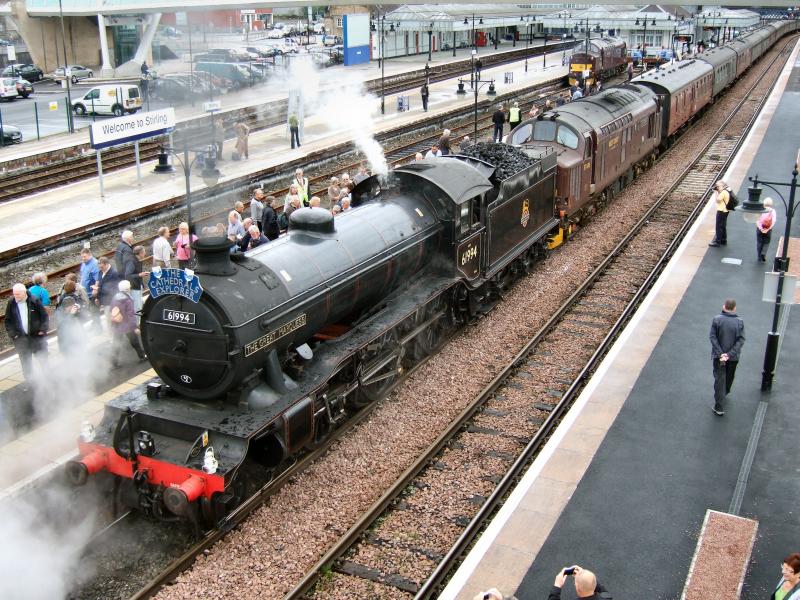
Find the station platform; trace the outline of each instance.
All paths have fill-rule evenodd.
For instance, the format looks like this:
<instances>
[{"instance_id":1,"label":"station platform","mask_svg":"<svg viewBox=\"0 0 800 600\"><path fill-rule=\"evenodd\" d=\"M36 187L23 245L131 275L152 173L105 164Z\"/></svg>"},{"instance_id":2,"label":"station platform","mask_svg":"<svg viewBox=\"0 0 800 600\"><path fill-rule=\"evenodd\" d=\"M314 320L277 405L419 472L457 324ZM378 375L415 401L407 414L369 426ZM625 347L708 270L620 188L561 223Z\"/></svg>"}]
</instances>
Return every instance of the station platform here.
<instances>
[{"instance_id":1,"label":"station platform","mask_svg":"<svg viewBox=\"0 0 800 600\"><path fill-rule=\"evenodd\" d=\"M364 137L364 132L376 134L388 129L422 120L428 114L444 113L456 107L470 106L474 99L469 93L464 96L457 95L456 81L450 80L431 84L428 113L423 112L418 92L406 92L410 97L410 110L397 112L397 95L385 96L386 113L380 116L379 99L361 97L358 79L342 79L336 92L331 92L329 100L320 100L320 111L305 120L305 134L300 148L291 150L286 126L279 125L251 134L249 138L250 160L237 162L230 160L234 144L231 139L226 142L223 154L226 159L219 164L222 175L219 184L254 172L317 152L332 144ZM172 175L155 174L151 171L155 161L142 164L141 185L137 181L135 166L103 175L105 194L102 198L97 179L84 180L5 203L0 206L0 252L11 249L75 229L82 229L124 213L183 196L185 192L185 180L179 164L175 160L176 170ZM548 69L542 69L542 56L529 60L526 74L523 61L483 70L483 77L495 77L498 95L564 76L569 68L561 65L561 52L548 55ZM205 185L199 177L192 177L192 192L204 189ZM502 83L505 72L514 72L514 83ZM45 219L30 220L29 216L38 211L49 216ZM485 90L481 90L480 99L485 99ZM26 222L26 228L19 227L19 222Z\"/></svg>"},{"instance_id":2,"label":"station platform","mask_svg":"<svg viewBox=\"0 0 800 600\"><path fill-rule=\"evenodd\" d=\"M96 423L101 416L106 401L153 376L154 372L131 367L122 372L110 373L94 388L102 390L93 397L75 396L72 401L62 401L51 407L45 406L52 416L39 415L42 425L31 431L17 425L13 414L25 393L22 389L23 378L17 357L10 357L0 363L0 496L20 486L34 474L57 467L74 454L76 436L84 419ZM130 210L184 195L186 186L177 164L174 176L152 174L152 163L142 163L142 186L137 185L135 167L111 173L105 176L106 197L101 199L97 179L83 181L0 205L0 249L9 249L70 230L89 226ZM320 150L331 144L353 139L360 129L369 126L364 116L352 111L353 123L342 122L332 123L317 117L307 118L305 139L302 147L290 151L284 127L275 127L250 135L250 160L237 162L226 160L221 163L222 182ZM397 113L395 96L386 96L386 116L372 116L373 132L408 123L472 102L470 94L465 98L457 96L453 80L432 84L428 113L423 113L418 97L412 99L411 110ZM563 76L568 68L561 66L561 52L548 56L548 69L542 69L542 57L530 58L527 75L521 62L483 70L486 75L498 79L498 95ZM50 340L51 363L59 360L57 345ZM514 71L514 84L503 84L503 72ZM201 189L205 186L199 178L192 178L192 191ZM234 143L227 142L224 155L229 158ZM46 219L30 219L30 214L48 214ZM101 352L103 340L95 340L97 353ZM98 368L109 368L104 362Z\"/></svg>"},{"instance_id":3,"label":"station platform","mask_svg":"<svg viewBox=\"0 0 800 600\"><path fill-rule=\"evenodd\" d=\"M680 598L707 508L758 520L758 535L744 585L743 599L768 598L780 576L780 563L787 554L797 551L800 531L795 502L800 489L795 454L800 415L795 409L799 391L796 374L800 368L800 325L797 312L790 313L772 392L760 392L761 372L774 304L761 301L764 273L770 269L785 226L785 213L778 197L768 190L762 195L775 197L778 216L766 263L756 261L755 228L735 212L728 219L728 246L708 247L714 233L715 207L709 202L660 279L560 425L440 596L440 600L467 599L493 586L522 600L546 597L559 570L576 563L595 572L614 598ZM740 202L747 198L748 176L789 182L797 153L797 140L785 134L787 125L800 119L800 64L797 47L761 115L724 179L737 191ZM746 340L723 418L713 412L713 381L709 333L711 321L728 297L736 298L738 315L744 320ZM793 238L791 271L800 272L800 240ZM573 584L567 581L562 598L575 598Z\"/></svg>"},{"instance_id":4,"label":"station platform","mask_svg":"<svg viewBox=\"0 0 800 600\"><path fill-rule=\"evenodd\" d=\"M0 148L0 169L4 163L89 143L88 127L92 124L92 117L75 117L76 132L51 135L38 140ZM279 72L271 80L255 87L218 95L212 99L222 101L222 111L235 110L262 103L286 99L285 75ZM320 95L340 86L342 81L355 81L363 83L381 80L381 69L376 60L366 63L349 66L339 65L317 70L319 81L314 82ZM423 68L427 61L427 54L420 54L387 58L384 68L384 77L389 78ZM454 58L452 50L432 53L430 65L435 67L470 59L471 48L458 48ZM194 105L181 105L175 108L178 123L205 115L202 100L198 100ZM525 44L512 47L511 42L505 41L496 50L492 47L480 47L477 56L482 57L519 50ZM159 71L163 74L189 71L189 65L180 61L171 61L167 68ZM93 84L88 80L84 80L72 88L73 99L87 92ZM548 56L548 64L553 67L561 65L562 52ZM530 43L531 48L542 45L542 40L535 40ZM406 94L418 96L418 90L409 90ZM541 56L528 62L538 60L541 65ZM95 80L94 85L103 83ZM565 55L569 56L571 52L567 50Z\"/></svg>"}]
</instances>

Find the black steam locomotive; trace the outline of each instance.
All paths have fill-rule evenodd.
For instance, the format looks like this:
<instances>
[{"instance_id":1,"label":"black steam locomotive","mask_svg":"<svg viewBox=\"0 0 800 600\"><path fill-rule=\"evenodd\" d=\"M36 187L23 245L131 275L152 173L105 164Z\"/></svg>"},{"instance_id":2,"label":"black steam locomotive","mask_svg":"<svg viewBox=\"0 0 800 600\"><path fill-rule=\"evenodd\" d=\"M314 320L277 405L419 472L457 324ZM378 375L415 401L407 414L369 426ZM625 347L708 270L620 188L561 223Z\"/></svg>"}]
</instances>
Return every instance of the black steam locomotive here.
<instances>
[{"instance_id":1,"label":"black steam locomotive","mask_svg":"<svg viewBox=\"0 0 800 600\"><path fill-rule=\"evenodd\" d=\"M229 512L258 478L280 467L287 458L320 442L354 410L382 396L402 372L432 352L447 333L488 308L548 247L550 234L559 227L554 208L556 156L552 151L528 151L527 167L500 181L492 164L463 156L423 160L397 169L384 180L372 176L353 189L353 208L335 218L325 209L301 209L292 213L289 234L245 254L230 254L227 239L205 238L196 241L197 264L194 271L167 270L153 274L141 321L142 339L158 378L110 402L98 430L85 432L79 443L81 458L68 464L68 474L76 484L84 484L92 473L107 472L115 476L120 500L160 519L182 517L213 524Z\"/></svg>"}]
</instances>

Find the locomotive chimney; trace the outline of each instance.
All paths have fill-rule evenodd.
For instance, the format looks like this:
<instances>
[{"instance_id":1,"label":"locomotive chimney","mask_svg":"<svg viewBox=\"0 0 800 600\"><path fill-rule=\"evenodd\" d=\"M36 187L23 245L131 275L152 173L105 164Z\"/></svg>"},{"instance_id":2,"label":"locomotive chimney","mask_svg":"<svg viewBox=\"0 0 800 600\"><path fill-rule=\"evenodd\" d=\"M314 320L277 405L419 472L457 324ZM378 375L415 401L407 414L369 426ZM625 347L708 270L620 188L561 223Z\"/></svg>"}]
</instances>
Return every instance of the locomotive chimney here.
<instances>
[{"instance_id":1,"label":"locomotive chimney","mask_svg":"<svg viewBox=\"0 0 800 600\"><path fill-rule=\"evenodd\" d=\"M221 237L210 237L197 239L192 246L197 254L197 266L195 270L198 274L205 274L221 276L231 275L237 271L230 258L230 249L231 243L227 238Z\"/></svg>"}]
</instances>

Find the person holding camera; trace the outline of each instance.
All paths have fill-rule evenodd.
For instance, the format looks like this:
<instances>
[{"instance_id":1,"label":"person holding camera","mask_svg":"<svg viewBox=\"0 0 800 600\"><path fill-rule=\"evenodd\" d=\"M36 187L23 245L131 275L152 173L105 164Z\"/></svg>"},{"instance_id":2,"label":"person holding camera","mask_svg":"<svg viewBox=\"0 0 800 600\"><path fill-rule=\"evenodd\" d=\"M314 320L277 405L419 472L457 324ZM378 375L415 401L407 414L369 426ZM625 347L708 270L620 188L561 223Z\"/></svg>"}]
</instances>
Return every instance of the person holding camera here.
<instances>
[{"instance_id":1,"label":"person holding camera","mask_svg":"<svg viewBox=\"0 0 800 600\"><path fill-rule=\"evenodd\" d=\"M602 600L600 599L611 600L612 596L608 592L602 585L598 583L594 573L575 564L574 566L561 569L556 576L553 586L547 600L560 600L562 589L568 577L573 575L576 595L579 599Z\"/></svg>"}]
</instances>

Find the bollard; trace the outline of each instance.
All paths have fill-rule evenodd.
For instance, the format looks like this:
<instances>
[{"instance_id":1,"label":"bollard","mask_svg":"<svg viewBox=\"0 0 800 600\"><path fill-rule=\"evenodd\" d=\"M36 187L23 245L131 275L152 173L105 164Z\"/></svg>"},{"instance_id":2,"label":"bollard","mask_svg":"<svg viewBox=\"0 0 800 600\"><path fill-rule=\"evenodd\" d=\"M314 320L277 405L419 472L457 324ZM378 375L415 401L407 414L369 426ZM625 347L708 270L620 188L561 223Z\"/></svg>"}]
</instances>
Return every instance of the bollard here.
<instances>
[{"instance_id":1,"label":"bollard","mask_svg":"<svg viewBox=\"0 0 800 600\"><path fill-rule=\"evenodd\" d=\"M154 172L162 174L167 173L173 173L175 169L171 162L169 153L165 150L163 146L160 146L158 157L158 162L154 169Z\"/></svg>"}]
</instances>

